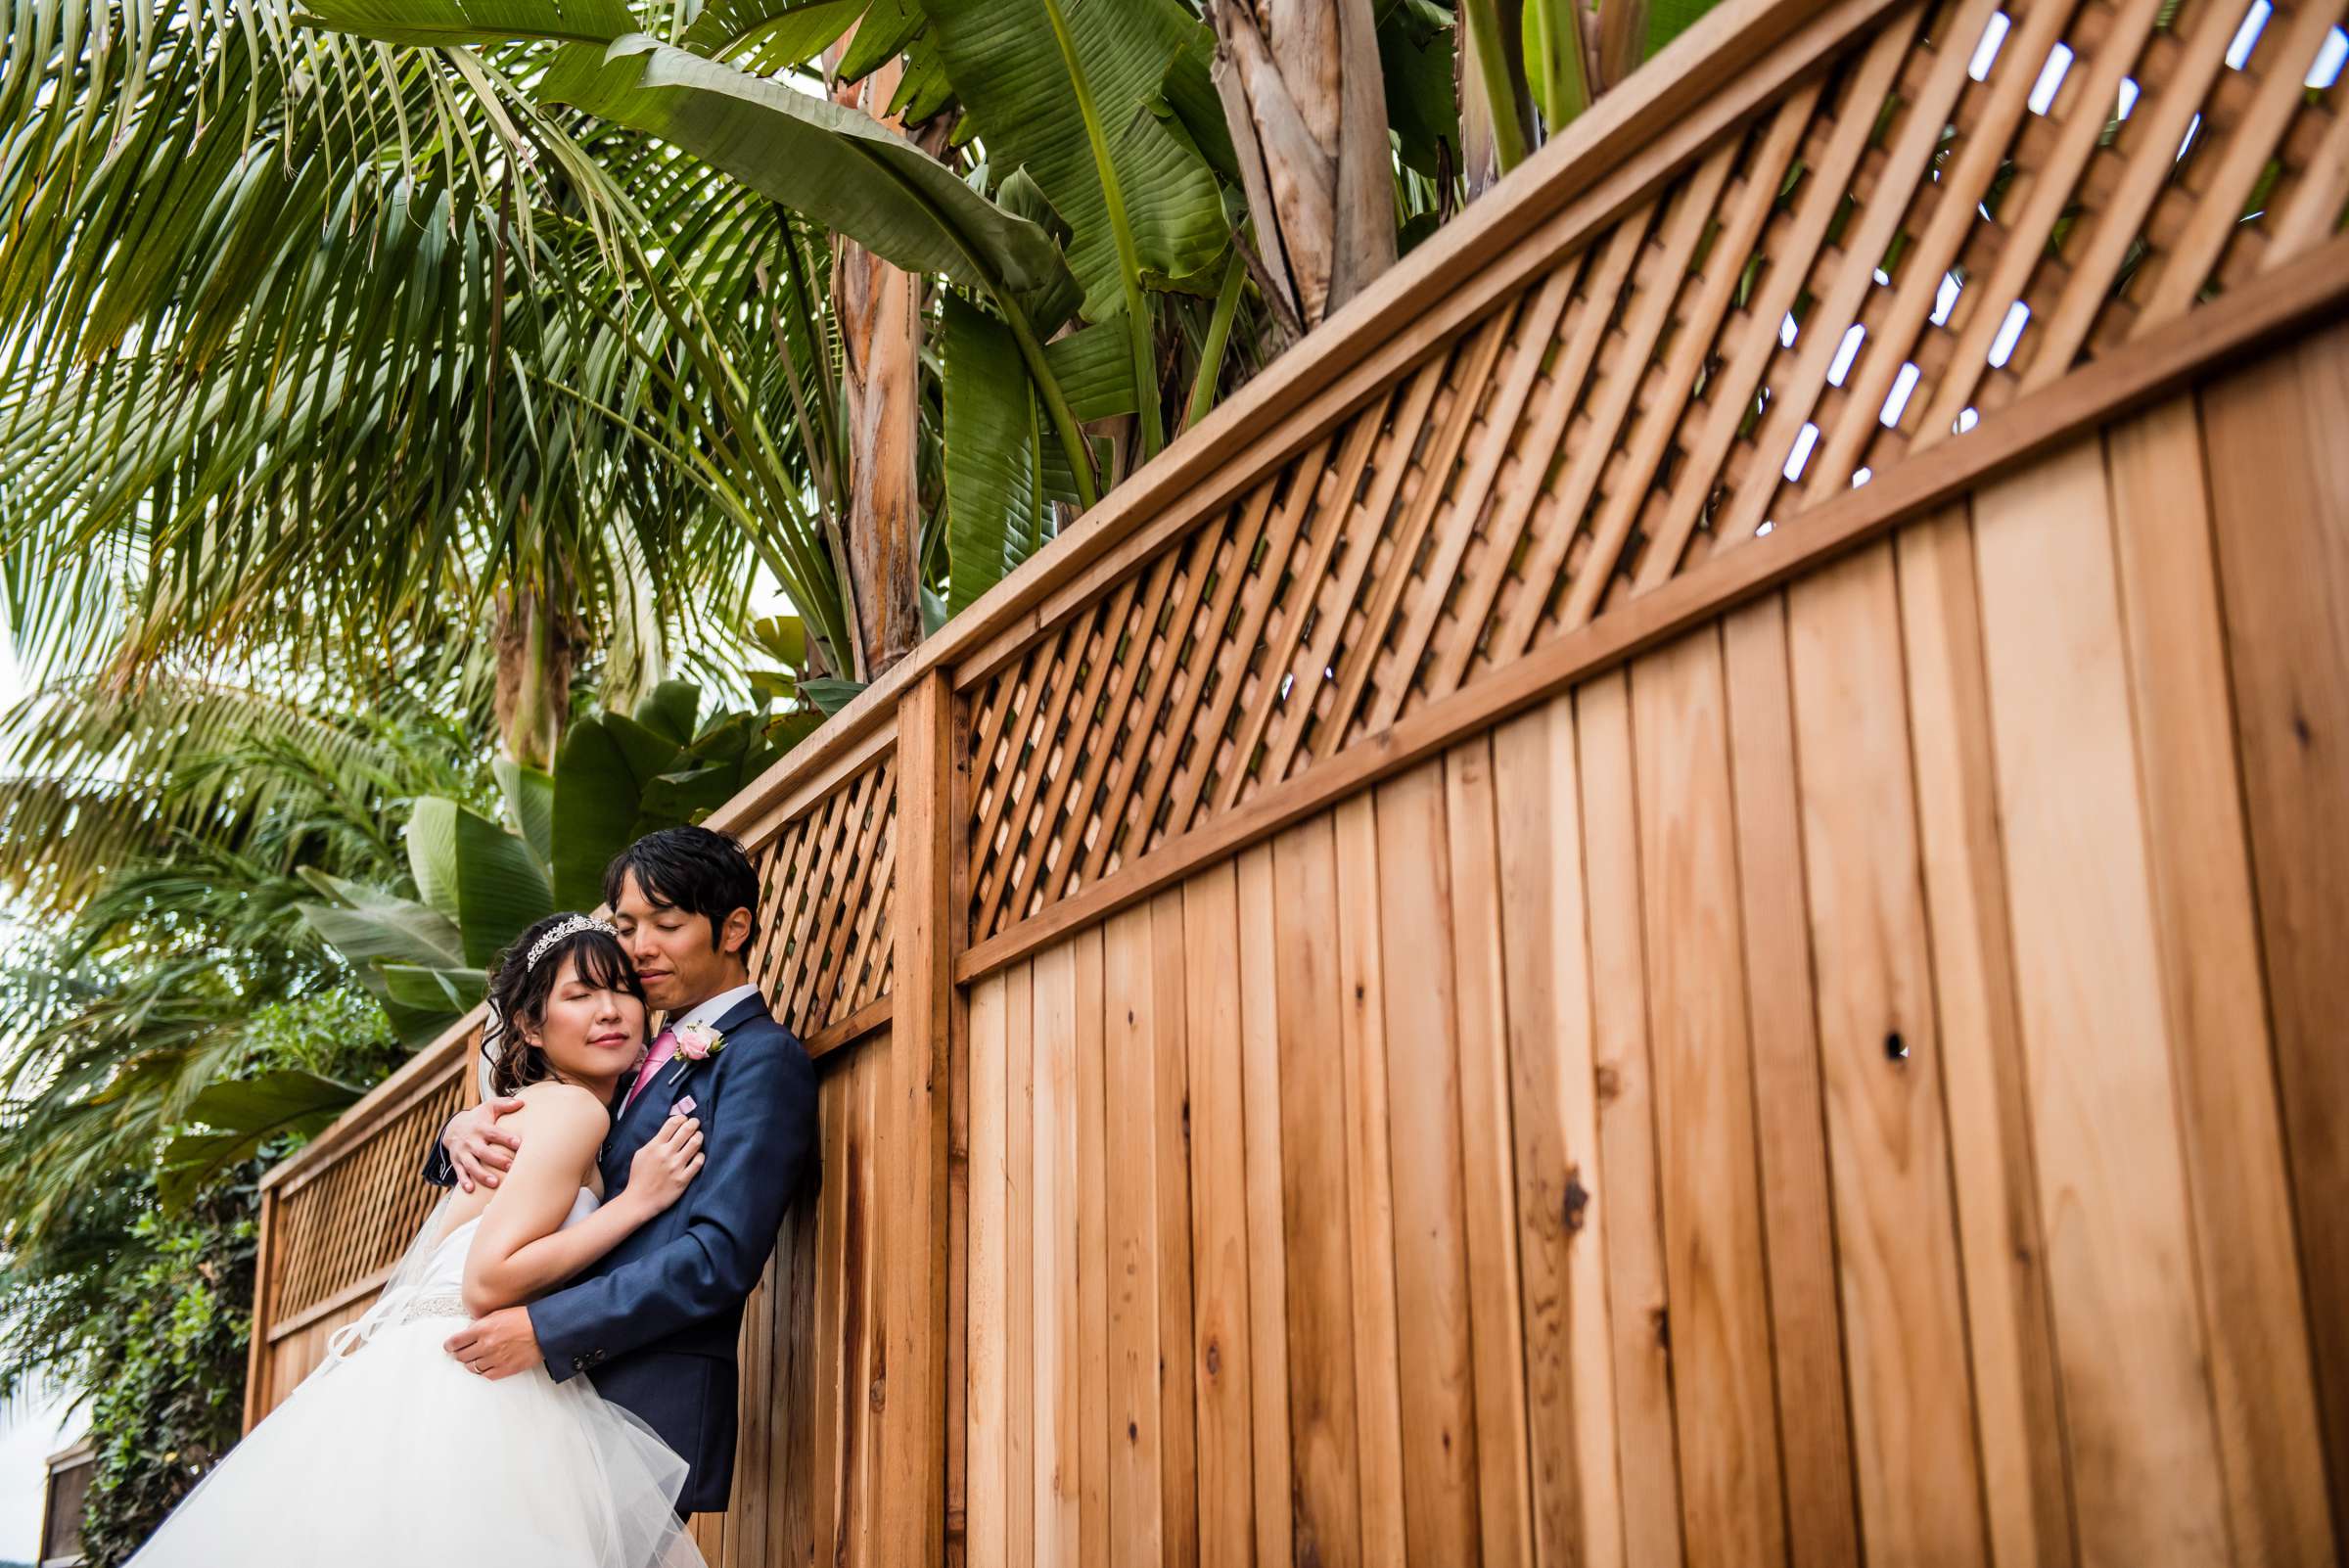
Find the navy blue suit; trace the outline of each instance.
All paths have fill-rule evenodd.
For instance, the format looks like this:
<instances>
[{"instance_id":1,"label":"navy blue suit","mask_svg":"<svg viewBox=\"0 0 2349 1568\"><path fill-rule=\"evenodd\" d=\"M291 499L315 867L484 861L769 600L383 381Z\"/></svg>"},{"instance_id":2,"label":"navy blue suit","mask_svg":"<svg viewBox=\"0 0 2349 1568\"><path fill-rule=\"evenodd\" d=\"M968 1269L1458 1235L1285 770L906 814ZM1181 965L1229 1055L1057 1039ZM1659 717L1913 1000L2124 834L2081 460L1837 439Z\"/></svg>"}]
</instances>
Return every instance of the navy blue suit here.
<instances>
[{"instance_id":1,"label":"navy blue suit","mask_svg":"<svg viewBox=\"0 0 2349 1568\"><path fill-rule=\"evenodd\" d=\"M530 1304L529 1313L549 1371L556 1381L589 1370L599 1393L644 1419L692 1466L675 1508L681 1513L723 1511L729 1499L737 1424L737 1343L745 1299L765 1271L785 1211L816 1166L816 1089L812 1064L797 1036L773 1019L761 997L746 997L717 1021L723 1046L700 1062L673 1057L615 1122L599 1159L606 1199L624 1188L634 1155L663 1124L675 1101L690 1093L703 1130L706 1162L679 1201L633 1232L564 1287ZM424 1164L425 1179L445 1187L456 1178L445 1151L436 1138ZM615 1105L634 1080L624 1074Z\"/></svg>"}]
</instances>

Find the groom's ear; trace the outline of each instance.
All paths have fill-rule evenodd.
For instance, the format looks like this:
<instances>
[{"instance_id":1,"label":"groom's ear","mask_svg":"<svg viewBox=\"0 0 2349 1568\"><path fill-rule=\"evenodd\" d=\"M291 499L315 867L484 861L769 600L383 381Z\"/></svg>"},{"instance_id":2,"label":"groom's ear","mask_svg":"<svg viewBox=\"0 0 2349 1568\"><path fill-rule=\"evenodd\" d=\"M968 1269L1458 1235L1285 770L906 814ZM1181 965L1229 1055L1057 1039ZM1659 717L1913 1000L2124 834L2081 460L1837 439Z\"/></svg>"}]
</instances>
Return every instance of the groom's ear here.
<instances>
[{"instance_id":1,"label":"groom's ear","mask_svg":"<svg viewBox=\"0 0 2349 1568\"><path fill-rule=\"evenodd\" d=\"M754 917L751 909L738 907L728 914L718 932L718 948L722 954L741 957L747 964L749 940L752 933Z\"/></svg>"}]
</instances>

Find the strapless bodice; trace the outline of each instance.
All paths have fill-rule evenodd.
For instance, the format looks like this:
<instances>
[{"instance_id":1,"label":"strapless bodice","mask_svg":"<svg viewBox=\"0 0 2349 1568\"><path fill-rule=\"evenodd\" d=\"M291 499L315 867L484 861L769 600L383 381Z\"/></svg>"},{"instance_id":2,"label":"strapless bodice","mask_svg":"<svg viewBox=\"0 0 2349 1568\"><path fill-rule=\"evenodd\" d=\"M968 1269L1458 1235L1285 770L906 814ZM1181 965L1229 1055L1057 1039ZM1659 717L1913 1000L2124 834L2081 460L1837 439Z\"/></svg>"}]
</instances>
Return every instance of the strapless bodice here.
<instances>
[{"instance_id":1,"label":"strapless bodice","mask_svg":"<svg viewBox=\"0 0 2349 1568\"><path fill-rule=\"evenodd\" d=\"M420 1284L421 1289L461 1289L468 1247L472 1233L484 1216L478 1215L456 1226L438 1244L427 1276ZM582 1185L576 1195L569 1213L558 1228L569 1228L599 1207L599 1201L591 1189Z\"/></svg>"}]
</instances>

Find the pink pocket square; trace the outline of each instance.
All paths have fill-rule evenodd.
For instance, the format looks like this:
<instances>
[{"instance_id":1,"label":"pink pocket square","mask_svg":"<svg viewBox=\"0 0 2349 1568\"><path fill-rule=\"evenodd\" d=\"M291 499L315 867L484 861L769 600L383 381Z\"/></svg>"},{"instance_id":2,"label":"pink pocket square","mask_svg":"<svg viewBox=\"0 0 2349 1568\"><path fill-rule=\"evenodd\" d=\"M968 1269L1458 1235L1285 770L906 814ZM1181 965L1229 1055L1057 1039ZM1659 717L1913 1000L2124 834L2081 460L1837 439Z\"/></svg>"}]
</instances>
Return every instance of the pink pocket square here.
<instances>
[{"instance_id":1,"label":"pink pocket square","mask_svg":"<svg viewBox=\"0 0 2349 1568\"><path fill-rule=\"evenodd\" d=\"M696 1109L696 1101L690 1094L676 1101L672 1107L672 1114L689 1115Z\"/></svg>"}]
</instances>

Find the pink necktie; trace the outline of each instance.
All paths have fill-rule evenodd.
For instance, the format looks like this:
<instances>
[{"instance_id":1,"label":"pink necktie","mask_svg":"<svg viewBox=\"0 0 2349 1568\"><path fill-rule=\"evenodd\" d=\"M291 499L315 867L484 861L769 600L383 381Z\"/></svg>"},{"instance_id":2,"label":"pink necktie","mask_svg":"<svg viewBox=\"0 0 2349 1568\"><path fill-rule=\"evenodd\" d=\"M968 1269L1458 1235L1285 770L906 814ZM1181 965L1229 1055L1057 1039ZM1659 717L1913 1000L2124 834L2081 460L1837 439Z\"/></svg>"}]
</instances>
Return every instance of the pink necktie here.
<instances>
[{"instance_id":1,"label":"pink necktie","mask_svg":"<svg viewBox=\"0 0 2349 1568\"><path fill-rule=\"evenodd\" d=\"M660 1067L673 1055L678 1043L673 1030L664 1029L653 1042L645 1062L622 1108L623 1115Z\"/></svg>"}]
</instances>

